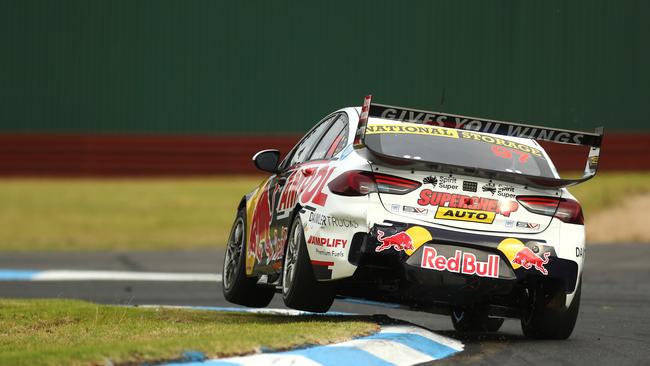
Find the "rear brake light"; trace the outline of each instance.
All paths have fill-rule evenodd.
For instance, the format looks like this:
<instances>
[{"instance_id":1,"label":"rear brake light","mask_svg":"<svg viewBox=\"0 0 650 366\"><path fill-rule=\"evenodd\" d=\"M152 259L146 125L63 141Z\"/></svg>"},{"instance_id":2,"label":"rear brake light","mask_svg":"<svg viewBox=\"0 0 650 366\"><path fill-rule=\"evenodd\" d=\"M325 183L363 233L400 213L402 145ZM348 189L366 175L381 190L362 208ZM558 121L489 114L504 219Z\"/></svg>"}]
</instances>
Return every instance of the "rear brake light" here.
<instances>
[{"instance_id":1,"label":"rear brake light","mask_svg":"<svg viewBox=\"0 0 650 366\"><path fill-rule=\"evenodd\" d=\"M555 217L566 223L584 225L584 219L581 207L578 202L569 199L548 197L532 196L518 196L517 199L521 205L531 212L543 215Z\"/></svg>"},{"instance_id":2,"label":"rear brake light","mask_svg":"<svg viewBox=\"0 0 650 366\"><path fill-rule=\"evenodd\" d=\"M406 194L420 187L421 183L407 179L389 175L381 174L377 174L365 171L349 171L332 180L328 185L329 188L333 193L346 196L361 196L375 192L393 194Z\"/></svg>"},{"instance_id":3,"label":"rear brake light","mask_svg":"<svg viewBox=\"0 0 650 366\"><path fill-rule=\"evenodd\" d=\"M564 222L569 223L584 225L584 218L581 207L579 203L573 200L565 199L561 199L560 203L554 216Z\"/></svg>"}]
</instances>

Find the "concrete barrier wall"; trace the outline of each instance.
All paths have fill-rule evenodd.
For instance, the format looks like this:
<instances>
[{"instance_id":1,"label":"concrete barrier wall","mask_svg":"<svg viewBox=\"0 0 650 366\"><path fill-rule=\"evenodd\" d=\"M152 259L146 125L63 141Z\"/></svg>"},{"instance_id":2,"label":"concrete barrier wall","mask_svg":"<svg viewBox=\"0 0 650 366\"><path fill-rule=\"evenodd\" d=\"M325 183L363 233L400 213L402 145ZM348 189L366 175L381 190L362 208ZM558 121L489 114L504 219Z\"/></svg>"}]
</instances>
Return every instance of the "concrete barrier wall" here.
<instances>
[{"instance_id":1,"label":"concrete barrier wall","mask_svg":"<svg viewBox=\"0 0 650 366\"><path fill-rule=\"evenodd\" d=\"M299 139L299 135L267 136L239 135L217 136L122 135L90 135L68 134L55 135L15 134L0 134L0 176L173 176L227 174L250 174L257 173L251 162L252 155L257 151L268 148L278 148L284 156ZM600 166L601 170L650 170L650 134L617 133L605 135ZM581 148L554 144L544 144L560 170L582 169L587 152Z\"/></svg>"}]
</instances>

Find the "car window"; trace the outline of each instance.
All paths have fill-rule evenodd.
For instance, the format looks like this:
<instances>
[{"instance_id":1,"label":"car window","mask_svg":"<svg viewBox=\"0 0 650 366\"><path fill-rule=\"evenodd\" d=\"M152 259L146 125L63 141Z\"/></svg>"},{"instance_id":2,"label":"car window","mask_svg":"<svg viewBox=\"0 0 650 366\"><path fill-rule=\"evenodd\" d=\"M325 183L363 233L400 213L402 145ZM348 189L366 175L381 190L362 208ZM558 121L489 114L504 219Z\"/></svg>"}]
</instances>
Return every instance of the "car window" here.
<instances>
[{"instance_id":1,"label":"car window","mask_svg":"<svg viewBox=\"0 0 650 366\"><path fill-rule=\"evenodd\" d=\"M309 132L296 147L287 166L292 166L299 163L306 161L314 146L319 140L330 123L336 116L336 115L328 118L324 120L318 125Z\"/></svg>"},{"instance_id":2,"label":"car window","mask_svg":"<svg viewBox=\"0 0 650 366\"><path fill-rule=\"evenodd\" d=\"M332 145L331 150L327 152L326 158L331 158L329 157L335 156L344 149L348 142L349 128L348 124L346 123L344 128Z\"/></svg>"},{"instance_id":3,"label":"car window","mask_svg":"<svg viewBox=\"0 0 650 366\"><path fill-rule=\"evenodd\" d=\"M462 131L442 127L428 126L409 123L372 123L368 124L366 131L365 144L371 150L388 157L418 160L422 162L439 163L458 166L485 169L497 171L554 178L554 174L542 152L523 139L507 139L470 131Z\"/></svg>"},{"instance_id":4,"label":"car window","mask_svg":"<svg viewBox=\"0 0 650 366\"><path fill-rule=\"evenodd\" d=\"M334 154L335 150L342 139L342 134L343 130L347 130L347 118L345 114L341 114L324 135L313 151L309 160L315 160L327 158L331 158Z\"/></svg>"}]
</instances>

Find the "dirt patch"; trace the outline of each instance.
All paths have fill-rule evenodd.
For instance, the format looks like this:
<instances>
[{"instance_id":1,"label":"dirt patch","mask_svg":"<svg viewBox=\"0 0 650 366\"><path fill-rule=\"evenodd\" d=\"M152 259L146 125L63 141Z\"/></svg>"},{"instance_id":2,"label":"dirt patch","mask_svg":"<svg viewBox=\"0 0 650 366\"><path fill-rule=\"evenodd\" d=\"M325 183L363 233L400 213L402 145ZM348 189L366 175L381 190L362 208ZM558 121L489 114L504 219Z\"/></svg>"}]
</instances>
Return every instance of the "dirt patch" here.
<instances>
[{"instance_id":1,"label":"dirt patch","mask_svg":"<svg viewBox=\"0 0 650 366\"><path fill-rule=\"evenodd\" d=\"M614 242L627 243L633 242L644 243L650 243L650 212L648 208L650 205L650 194L644 194L630 197L631 199L624 200L625 204L605 209L591 216L586 216L586 229L587 241L589 244L596 243L610 243Z\"/></svg>"}]
</instances>

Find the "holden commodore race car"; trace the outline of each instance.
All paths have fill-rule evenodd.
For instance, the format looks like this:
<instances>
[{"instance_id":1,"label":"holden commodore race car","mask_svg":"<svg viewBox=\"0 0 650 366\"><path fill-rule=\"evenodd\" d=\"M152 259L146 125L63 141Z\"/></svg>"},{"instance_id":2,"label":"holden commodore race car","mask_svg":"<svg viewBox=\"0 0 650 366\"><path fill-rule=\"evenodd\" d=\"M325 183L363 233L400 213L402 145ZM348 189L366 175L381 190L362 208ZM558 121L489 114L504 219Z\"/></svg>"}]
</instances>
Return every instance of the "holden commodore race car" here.
<instances>
[{"instance_id":1,"label":"holden commodore race car","mask_svg":"<svg viewBox=\"0 0 650 366\"><path fill-rule=\"evenodd\" d=\"M225 253L222 287L226 300L251 307L265 307L278 291L289 308L318 312L328 311L335 297L365 299L450 316L456 331L498 331L506 317L520 319L524 335L534 338L566 339L572 333L579 310L585 242L582 208L566 187L586 181L596 174L603 132L601 127L592 133L557 129L376 104L367 96L361 108L343 108L327 116L314 126L281 161L278 150L262 150L252 158L257 168L272 174L241 200ZM583 177L575 179L562 179L538 140L582 146L589 150Z\"/></svg>"}]
</instances>

